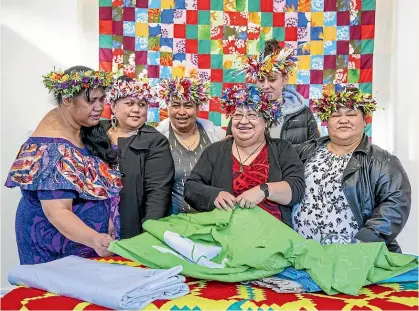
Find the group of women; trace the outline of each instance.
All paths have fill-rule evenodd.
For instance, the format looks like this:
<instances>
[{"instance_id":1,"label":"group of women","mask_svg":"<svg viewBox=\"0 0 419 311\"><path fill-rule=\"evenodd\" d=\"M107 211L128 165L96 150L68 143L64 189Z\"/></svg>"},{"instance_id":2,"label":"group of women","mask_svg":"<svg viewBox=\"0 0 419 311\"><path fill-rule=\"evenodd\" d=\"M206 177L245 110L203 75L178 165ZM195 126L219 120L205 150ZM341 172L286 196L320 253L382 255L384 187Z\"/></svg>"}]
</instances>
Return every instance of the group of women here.
<instances>
[{"instance_id":1,"label":"group of women","mask_svg":"<svg viewBox=\"0 0 419 311\"><path fill-rule=\"evenodd\" d=\"M227 132L208 121L197 117L201 105L209 103L209 82L186 78L161 80L158 93L147 84L124 76L114 80L111 74L79 66L70 68L63 72L52 72L43 77L43 84L56 97L57 107L47 113L31 136L22 146L6 180L6 187L20 187L22 194L16 213L16 237L21 264L36 264L71 255L87 257L109 256L108 246L111 240L136 236L142 232L142 223L149 219L159 219L172 214L209 211L215 208L231 211L236 208L262 208L306 237L324 243L385 242L391 251L401 252L395 239L407 221L411 200L410 185L405 171L397 158L369 142L364 133L365 121L377 108L373 97L354 88L347 88L338 93L324 94L323 98L315 101L312 108L328 126L329 136L320 137L314 115L297 92L286 85L289 74L295 66L292 50L280 47L274 39L266 43L263 58L247 58L241 69L256 85L237 86L226 90L221 100L223 110L231 120ZM166 103L169 118L161 122L157 128L146 125L148 105L156 101ZM111 105L112 120L99 121L106 101Z\"/></svg>"}]
</instances>

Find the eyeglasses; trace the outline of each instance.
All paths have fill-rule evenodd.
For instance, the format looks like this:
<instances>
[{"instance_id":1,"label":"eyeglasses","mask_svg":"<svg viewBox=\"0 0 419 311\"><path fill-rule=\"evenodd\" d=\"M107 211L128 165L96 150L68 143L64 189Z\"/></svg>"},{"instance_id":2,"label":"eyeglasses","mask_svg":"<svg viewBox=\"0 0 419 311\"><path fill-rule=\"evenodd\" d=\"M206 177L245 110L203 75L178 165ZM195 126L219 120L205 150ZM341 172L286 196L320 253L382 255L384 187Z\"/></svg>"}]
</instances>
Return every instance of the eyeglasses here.
<instances>
[{"instance_id":1,"label":"eyeglasses","mask_svg":"<svg viewBox=\"0 0 419 311\"><path fill-rule=\"evenodd\" d=\"M246 115L237 113L232 116L233 121L234 120L242 120L244 116L245 117L249 120L249 121L258 119L259 115L255 113L250 113Z\"/></svg>"}]
</instances>

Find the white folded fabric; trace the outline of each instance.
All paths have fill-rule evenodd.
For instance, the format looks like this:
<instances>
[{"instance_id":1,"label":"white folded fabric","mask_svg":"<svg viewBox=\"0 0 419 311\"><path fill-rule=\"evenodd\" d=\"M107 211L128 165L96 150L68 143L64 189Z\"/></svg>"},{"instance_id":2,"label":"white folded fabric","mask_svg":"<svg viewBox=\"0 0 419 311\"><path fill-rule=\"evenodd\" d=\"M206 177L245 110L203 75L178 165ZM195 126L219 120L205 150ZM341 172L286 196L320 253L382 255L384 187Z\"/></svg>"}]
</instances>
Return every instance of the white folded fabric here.
<instances>
[{"instance_id":1,"label":"white folded fabric","mask_svg":"<svg viewBox=\"0 0 419 311\"><path fill-rule=\"evenodd\" d=\"M183 296L190 292L185 282L185 278L178 274L183 270L181 265L167 270L163 269L147 269L99 262L75 256L70 256L47 263L32 265L22 265L14 267L8 274L8 280L13 285L23 285L48 291L59 295L78 299L109 308L124 310L142 309L153 301L163 299L172 299Z\"/></svg>"}]
</instances>

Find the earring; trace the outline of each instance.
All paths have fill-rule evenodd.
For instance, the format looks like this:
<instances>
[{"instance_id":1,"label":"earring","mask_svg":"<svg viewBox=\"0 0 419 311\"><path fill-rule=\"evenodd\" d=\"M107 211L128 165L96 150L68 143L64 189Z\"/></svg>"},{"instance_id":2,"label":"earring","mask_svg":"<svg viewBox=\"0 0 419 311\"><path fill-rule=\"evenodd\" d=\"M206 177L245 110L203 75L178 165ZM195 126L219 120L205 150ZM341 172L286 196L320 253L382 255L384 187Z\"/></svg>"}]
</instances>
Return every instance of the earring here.
<instances>
[{"instance_id":1,"label":"earring","mask_svg":"<svg viewBox=\"0 0 419 311\"><path fill-rule=\"evenodd\" d=\"M117 126L117 120L114 114L112 114L111 120L111 124L112 128L116 128Z\"/></svg>"}]
</instances>

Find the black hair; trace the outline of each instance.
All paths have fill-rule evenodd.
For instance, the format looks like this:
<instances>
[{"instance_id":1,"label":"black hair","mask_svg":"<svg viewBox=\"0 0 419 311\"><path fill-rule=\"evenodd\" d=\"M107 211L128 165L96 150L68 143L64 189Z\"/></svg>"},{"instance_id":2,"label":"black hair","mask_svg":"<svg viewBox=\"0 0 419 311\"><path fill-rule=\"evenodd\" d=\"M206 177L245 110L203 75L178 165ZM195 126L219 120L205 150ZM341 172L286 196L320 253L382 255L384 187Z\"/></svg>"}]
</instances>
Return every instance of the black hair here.
<instances>
[{"instance_id":1,"label":"black hair","mask_svg":"<svg viewBox=\"0 0 419 311\"><path fill-rule=\"evenodd\" d=\"M134 79L128 76L124 75L123 75L119 77L118 76L117 81L130 82L134 81Z\"/></svg>"},{"instance_id":2,"label":"black hair","mask_svg":"<svg viewBox=\"0 0 419 311\"><path fill-rule=\"evenodd\" d=\"M117 150L113 148L110 138L104 128L101 124L94 125L96 126L88 127L82 126L80 130L80 136L83 143L86 147L93 155L98 157L111 166L115 166L118 162L118 154ZM83 72L88 71L93 69L83 66L73 66L64 71L64 75L74 71L79 72ZM90 99L90 89L83 89L72 96L75 97L83 94L88 102ZM61 105L63 101L61 94L56 95L57 104Z\"/></svg>"},{"instance_id":3,"label":"black hair","mask_svg":"<svg viewBox=\"0 0 419 311\"><path fill-rule=\"evenodd\" d=\"M265 57L273 53L278 50L281 50L281 48L278 41L274 39L272 39L265 41L263 56Z\"/></svg>"},{"instance_id":4,"label":"black hair","mask_svg":"<svg viewBox=\"0 0 419 311\"><path fill-rule=\"evenodd\" d=\"M358 94L360 92L359 88L358 88L354 86L349 86L345 87L344 91L349 91L353 93ZM360 107L356 110L359 110L365 118L365 111L363 107Z\"/></svg>"}]
</instances>

